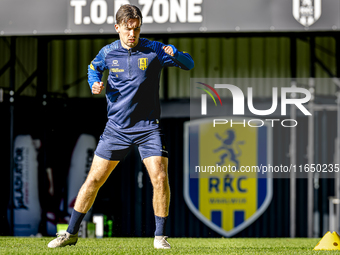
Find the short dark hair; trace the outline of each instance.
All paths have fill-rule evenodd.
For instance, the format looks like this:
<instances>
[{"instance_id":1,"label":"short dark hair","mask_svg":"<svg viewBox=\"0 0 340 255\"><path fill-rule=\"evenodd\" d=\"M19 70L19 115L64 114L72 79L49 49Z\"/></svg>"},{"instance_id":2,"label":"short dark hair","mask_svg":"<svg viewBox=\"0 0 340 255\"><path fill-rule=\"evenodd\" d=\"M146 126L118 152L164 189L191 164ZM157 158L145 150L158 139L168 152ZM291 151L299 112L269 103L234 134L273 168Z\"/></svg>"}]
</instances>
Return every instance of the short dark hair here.
<instances>
[{"instance_id":1,"label":"short dark hair","mask_svg":"<svg viewBox=\"0 0 340 255\"><path fill-rule=\"evenodd\" d=\"M142 14L139 8L133 5L127 4L125 4L120 7L116 14L116 24L127 23L128 20L131 19L139 19L140 21L140 25L142 25Z\"/></svg>"}]
</instances>

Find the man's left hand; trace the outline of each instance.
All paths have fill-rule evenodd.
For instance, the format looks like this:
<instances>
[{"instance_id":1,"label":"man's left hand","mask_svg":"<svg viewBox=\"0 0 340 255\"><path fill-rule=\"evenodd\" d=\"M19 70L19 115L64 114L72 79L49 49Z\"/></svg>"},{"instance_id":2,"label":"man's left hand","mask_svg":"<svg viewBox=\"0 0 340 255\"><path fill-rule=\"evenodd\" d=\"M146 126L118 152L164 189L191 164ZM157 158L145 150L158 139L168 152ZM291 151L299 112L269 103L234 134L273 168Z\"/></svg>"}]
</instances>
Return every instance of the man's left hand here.
<instances>
[{"instance_id":1,"label":"man's left hand","mask_svg":"<svg viewBox=\"0 0 340 255\"><path fill-rule=\"evenodd\" d=\"M171 56L174 56L173 50L171 46L164 46L163 48L164 52Z\"/></svg>"}]
</instances>

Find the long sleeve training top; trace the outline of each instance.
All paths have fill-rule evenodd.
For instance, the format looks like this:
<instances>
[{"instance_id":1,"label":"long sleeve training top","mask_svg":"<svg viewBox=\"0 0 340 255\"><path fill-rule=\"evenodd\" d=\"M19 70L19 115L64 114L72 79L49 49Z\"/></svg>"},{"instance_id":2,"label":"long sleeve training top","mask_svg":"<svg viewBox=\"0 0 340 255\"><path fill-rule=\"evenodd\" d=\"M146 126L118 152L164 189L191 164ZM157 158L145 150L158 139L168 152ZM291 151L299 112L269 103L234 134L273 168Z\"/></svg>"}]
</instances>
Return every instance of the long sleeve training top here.
<instances>
[{"instance_id":1,"label":"long sleeve training top","mask_svg":"<svg viewBox=\"0 0 340 255\"><path fill-rule=\"evenodd\" d=\"M158 128L160 115L159 90L160 73L163 67L169 66L173 66L188 70L192 69L195 66L193 60L189 54L178 51L172 44L171 46L174 53L174 58L163 51L164 44L156 41L151 41L144 38L140 38L139 43L135 47L128 50L122 47L120 39L102 48L99 53L94 59L88 67L88 81L91 88L94 82L100 82L102 78L102 74L107 68L109 72L108 80L106 90L108 121L114 128L122 129L133 132Z\"/></svg>"}]
</instances>

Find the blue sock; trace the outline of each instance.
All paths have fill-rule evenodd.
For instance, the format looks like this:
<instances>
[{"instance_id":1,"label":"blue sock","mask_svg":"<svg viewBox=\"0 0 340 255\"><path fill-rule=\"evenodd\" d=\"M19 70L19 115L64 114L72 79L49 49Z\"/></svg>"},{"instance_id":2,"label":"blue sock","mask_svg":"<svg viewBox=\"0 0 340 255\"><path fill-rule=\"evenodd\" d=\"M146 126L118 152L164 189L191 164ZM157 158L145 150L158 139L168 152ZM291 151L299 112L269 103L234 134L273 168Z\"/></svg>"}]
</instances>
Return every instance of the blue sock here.
<instances>
[{"instance_id":1,"label":"blue sock","mask_svg":"<svg viewBox=\"0 0 340 255\"><path fill-rule=\"evenodd\" d=\"M80 225L83 219L86 214L78 212L77 211L73 209L73 210L69 224L67 231L68 233L72 234L72 235L77 233L79 231Z\"/></svg>"},{"instance_id":2,"label":"blue sock","mask_svg":"<svg viewBox=\"0 0 340 255\"><path fill-rule=\"evenodd\" d=\"M164 235L165 231L165 228L167 217L159 217L155 215L155 219L156 227L155 236L164 236L165 234Z\"/></svg>"}]
</instances>

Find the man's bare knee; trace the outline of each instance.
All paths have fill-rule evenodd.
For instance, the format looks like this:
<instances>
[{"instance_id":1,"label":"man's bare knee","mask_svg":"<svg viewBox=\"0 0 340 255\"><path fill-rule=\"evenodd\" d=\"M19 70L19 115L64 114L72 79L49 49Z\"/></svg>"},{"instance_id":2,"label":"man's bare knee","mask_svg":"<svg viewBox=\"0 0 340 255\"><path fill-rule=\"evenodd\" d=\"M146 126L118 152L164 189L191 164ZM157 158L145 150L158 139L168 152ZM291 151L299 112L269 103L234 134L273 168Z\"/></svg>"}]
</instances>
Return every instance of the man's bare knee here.
<instances>
[{"instance_id":1,"label":"man's bare knee","mask_svg":"<svg viewBox=\"0 0 340 255\"><path fill-rule=\"evenodd\" d=\"M152 180L152 181L154 188L160 188L167 184L168 182L168 177L166 172L158 172L158 173L153 175Z\"/></svg>"},{"instance_id":2,"label":"man's bare knee","mask_svg":"<svg viewBox=\"0 0 340 255\"><path fill-rule=\"evenodd\" d=\"M157 177L157 181L159 182L163 182L162 183L167 181L167 173L165 172L162 172L158 173Z\"/></svg>"},{"instance_id":3,"label":"man's bare knee","mask_svg":"<svg viewBox=\"0 0 340 255\"><path fill-rule=\"evenodd\" d=\"M87 187L96 188L100 188L104 183L106 179L101 178L101 179L95 176L88 176L85 182L85 184Z\"/></svg>"},{"instance_id":4,"label":"man's bare knee","mask_svg":"<svg viewBox=\"0 0 340 255\"><path fill-rule=\"evenodd\" d=\"M88 175L84 184L86 188L92 188L99 189L105 182L112 171L117 165L120 161L109 161L101 158L95 155L92 164L90 171Z\"/></svg>"}]
</instances>

